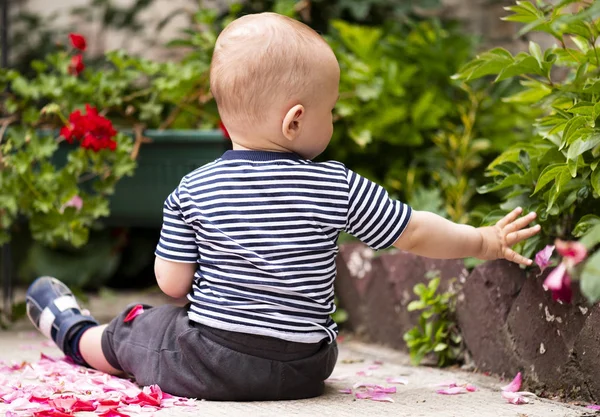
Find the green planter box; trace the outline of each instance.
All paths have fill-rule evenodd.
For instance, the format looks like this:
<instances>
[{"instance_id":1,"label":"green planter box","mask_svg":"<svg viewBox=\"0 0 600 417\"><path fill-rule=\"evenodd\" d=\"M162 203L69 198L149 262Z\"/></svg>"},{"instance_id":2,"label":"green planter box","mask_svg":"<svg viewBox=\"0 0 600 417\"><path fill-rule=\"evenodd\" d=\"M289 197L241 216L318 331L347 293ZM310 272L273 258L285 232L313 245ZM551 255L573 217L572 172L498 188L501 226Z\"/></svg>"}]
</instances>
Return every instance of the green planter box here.
<instances>
[{"instance_id":1,"label":"green planter box","mask_svg":"<svg viewBox=\"0 0 600 417\"><path fill-rule=\"evenodd\" d=\"M138 166L133 177L123 178L118 184L110 202L111 214L106 223L113 226L142 227L160 227L162 222L162 211L164 200L177 186L183 176L197 168L219 157L231 147L231 142L218 130L205 131L189 130L145 130L144 135L153 141L142 145L137 160Z\"/></svg>"}]
</instances>

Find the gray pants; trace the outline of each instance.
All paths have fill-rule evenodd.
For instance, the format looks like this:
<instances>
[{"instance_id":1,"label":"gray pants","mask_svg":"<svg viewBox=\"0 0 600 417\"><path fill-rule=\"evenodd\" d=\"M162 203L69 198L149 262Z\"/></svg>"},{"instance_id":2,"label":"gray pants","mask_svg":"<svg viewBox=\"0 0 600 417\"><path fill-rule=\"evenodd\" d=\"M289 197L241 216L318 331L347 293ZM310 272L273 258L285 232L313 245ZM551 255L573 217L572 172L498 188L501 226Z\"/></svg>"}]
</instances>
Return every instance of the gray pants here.
<instances>
[{"instance_id":1,"label":"gray pants","mask_svg":"<svg viewBox=\"0 0 600 417\"><path fill-rule=\"evenodd\" d=\"M264 336L224 331L192 322L187 317L187 307L167 306L154 307L144 306L144 313L127 323L123 321L131 308L126 310L109 324L102 337L102 347L105 357L112 366L129 374L142 386L157 384L164 391L172 395L209 400L242 401L269 400L287 400L309 398L321 395L324 389L324 380L330 376L336 363L338 351L335 342L329 345L326 341L312 344L296 343Z\"/></svg>"}]
</instances>

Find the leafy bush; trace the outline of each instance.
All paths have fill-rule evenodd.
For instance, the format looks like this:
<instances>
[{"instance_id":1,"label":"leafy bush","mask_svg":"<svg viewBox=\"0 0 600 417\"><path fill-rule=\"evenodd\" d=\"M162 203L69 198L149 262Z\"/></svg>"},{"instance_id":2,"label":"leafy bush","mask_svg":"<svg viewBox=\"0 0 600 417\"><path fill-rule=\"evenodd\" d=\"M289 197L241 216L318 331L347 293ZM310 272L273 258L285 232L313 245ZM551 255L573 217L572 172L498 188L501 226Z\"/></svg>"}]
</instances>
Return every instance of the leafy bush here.
<instances>
[{"instance_id":1,"label":"leafy bush","mask_svg":"<svg viewBox=\"0 0 600 417\"><path fill-rule=\"evenodd\" d=\"M506 9L513 13L504 19L526 24L519 33L542 32L554 37L557 43L544 51L535 41L529 43L529 53L523 52L514 56L500 47L483 53L460 70L456 78L467 81L490 75L496 75L495 82L513 78L519 78L524 89L504 100L539 107L544 114L534 123L539 135L535 140L517 143L510 147L490 164L487 173L491 181L478 190L482 193L504 191L504 199L501 209L490 214L486 222L492 223L518 205L538 213L542 231L540 235L527 241L520 250L528 257L555 239L568 240L578 236L592 252L600 239L600 229L592 227L600 222L600 131L596 125L600 112L600 54L596 45L600 34L600 2L585 3L564 0L557 3L539 2L537 6L525 1ZM594 277L595 286L588 284L582 287L591 300L600 299L600 279L596 272L600 269L600 257L593 255L580 269L582 276Z\"/></svg>"},{"instance_id":2,"label":"leafy bush","mask_svg":"<svg viewBox=\"0 0 600 417\"><path fill-rule=\"evenodd\" d=\"M340 159L363 175L384 184L389 191L419 208L432 210L458 221L468 221L469 208L473 206L472 191L483 173L482 166L514 139L530 137L531 126L523 122L531 117L531 108L500 102L498 91L512 88L507 83L494 89L470 88L449 78L471 56L474 46L472 39L460 33L456 27L432 20L407 25L390 22L382 27L367 27L340 21L333 22L329 40L339 60L342 71L339 102L336 108L336 128L332 142L323 158ZM505 115L511 115L518 123L506 124Z\"/></svg>"},{"instance_id":3,"label":"leafy bush","mask_svg":"<svg viewBox=\"0 0 600 417\"><path fill-rule=\"evenodd\" d=\"M216 107L209 92L208 73L214 40L220 28L214 12L200 11L195 15L196 23L203 28L179 43L195 45L197 39L203 40L202 45L179 62L157 62L129 56L122 51L107 52L101 66L86 68L85 43L71 42L80 49L60 50L30 64L35 74L29 77L16 70L0 70L0 189L0 243L8 241L13 223L20 215L28 219L33 238L47 245L65 244L80 246L87 242L89 230L98 219L109 215L108 200L120 178L133 173L139 148L145 140L143 133L144 128L192 128L215 127L219 123Z\"/></svg>"},{"instance_id":4,"label":"leafy bush","mask_svg":"<svg viewBox=\"0 0 600 417\"><path fill-rule=\"evenodd\" d=\"M462 349L462 339L454 318L455 311L456 293L451 291L439 294L438 290L440 282L440 278L436 276L437 272L428 273L429 284L418 283L414 288L414 293L420 298L408 304L408 311L422 311L419 317L418 325L404 334L404 339L407 344L413 364L418 365L427 355L432 354L437 358L437 365L441 367L455 363L459 357Z\"/></svg>"}]
</instances>

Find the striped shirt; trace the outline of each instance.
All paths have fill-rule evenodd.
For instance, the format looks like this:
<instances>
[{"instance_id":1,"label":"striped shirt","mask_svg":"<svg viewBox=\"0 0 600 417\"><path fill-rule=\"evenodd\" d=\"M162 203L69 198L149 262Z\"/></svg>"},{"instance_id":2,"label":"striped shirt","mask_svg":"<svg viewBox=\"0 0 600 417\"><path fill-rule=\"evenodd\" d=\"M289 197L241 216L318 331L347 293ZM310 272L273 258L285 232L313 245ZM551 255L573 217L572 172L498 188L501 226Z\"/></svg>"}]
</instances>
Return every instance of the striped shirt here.
<instances>
[{"instance_id":1,"label":"striped shirt","mask_svg":"<svg viewBox=\"0 0 600 417\"><path fill-rule=\"evenodd\" d=\"M353 172L338 162L312 162L292 153L236 150L227 152L220 158L186 175L177 188L165 201L163 227L155 255L169 261L197 264L192 290L188 297L191 303L188 313L191 320L209 326L225 330L269 336L295 342L312 343L327 339L331 343L337 336L337 327L331 317L335 310L334 298L335 258L338 251L336 242L341 230L350 233L375 250L390 247L405 230L411 215L410 206L391 199L383 188Z\"/></svg>"}]
</instances>

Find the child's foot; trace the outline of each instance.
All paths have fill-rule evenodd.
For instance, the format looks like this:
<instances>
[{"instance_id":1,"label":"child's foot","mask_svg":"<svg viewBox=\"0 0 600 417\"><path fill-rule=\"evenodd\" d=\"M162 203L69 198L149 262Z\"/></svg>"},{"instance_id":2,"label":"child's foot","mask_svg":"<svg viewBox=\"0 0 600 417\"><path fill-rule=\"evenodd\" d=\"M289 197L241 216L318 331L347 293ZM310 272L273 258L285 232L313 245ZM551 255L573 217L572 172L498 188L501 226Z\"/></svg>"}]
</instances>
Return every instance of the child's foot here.
<instances>
[{"instance_id":1,"label":"child's foot","mask_svg":"<svg viewBox=\"0 0 600 417\"><path fill-rule=\"evenodd\" d=\"M99 324L91 315L84 315L73 294L66 285L55 278L49 277L40 277L33 282L27 291L26 300L27 313L30 319L37 329L48 338L52 339L63 352L77 363L82 365L86 364L79 351L79 340L84 331Z\"/></svg>"}]
</instances>

